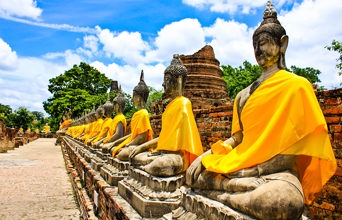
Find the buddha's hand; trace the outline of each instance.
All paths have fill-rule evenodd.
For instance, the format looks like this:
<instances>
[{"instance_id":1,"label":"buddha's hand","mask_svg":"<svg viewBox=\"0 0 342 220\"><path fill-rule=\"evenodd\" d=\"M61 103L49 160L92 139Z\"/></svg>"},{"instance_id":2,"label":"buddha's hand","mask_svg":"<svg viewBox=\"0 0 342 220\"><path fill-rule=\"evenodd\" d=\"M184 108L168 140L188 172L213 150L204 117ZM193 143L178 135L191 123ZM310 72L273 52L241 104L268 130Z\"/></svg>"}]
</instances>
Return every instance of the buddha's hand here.
<instances>
[{"instance_id":1,"label":"buddha's hand","mask_svg":"<svg viewBox=\"0 0 342 220\"><path fill-rule=\"evenodd\" d=\"M129 156L130 159L134 158L136 155L144 151L144 150L143 146L139 145L140 146L135 146L137 147L133 148Z\"/></svg>"},{"instance_id":2,"label":"buddha's hand","mask_svg":"<svg viewBox=\"0 0 342 220\"><path fill-rule=\"evenodd\" d=\"M258 168L259 167L255 166L254 167L242 169L225 175L226 176L229 178L235 178L252 177L259 177L259 173Z\"/></svg>"},{"instance_id":3,"label":"buddha's hand","mask_svg":"<svg viewBox=\"0 0 342 220\"><path fill-rule=\"evenodd\" d=\"M186 174L186 184L189 186L193 186L196 182L199 177L199 176L204 168L201 161L202 157L201 155L200 157L196 158L188 168L187 167Z\"/></svg>"}]
</instances>

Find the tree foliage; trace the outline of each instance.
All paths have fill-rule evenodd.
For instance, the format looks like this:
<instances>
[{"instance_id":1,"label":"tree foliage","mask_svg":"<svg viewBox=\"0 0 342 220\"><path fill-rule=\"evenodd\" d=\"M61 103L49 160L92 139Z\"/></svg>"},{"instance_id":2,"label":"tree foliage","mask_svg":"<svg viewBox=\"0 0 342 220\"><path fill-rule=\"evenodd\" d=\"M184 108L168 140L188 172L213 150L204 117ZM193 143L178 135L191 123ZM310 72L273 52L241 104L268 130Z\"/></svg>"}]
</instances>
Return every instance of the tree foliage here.
<instances>
[{"instance_id":1,"label":"tree foliage","mask_svg":"<svg viewBox=\"0 0 342 220\"><path fill-rule=\"evenodd\" d=\"M247 61L244 61L242 66L235 68L231 66L226 66L222 65L223 76L222 76L227 86L227 91L230 98L234 99L238 93L240 91L248 86L260 76L262 72L262 68L258 65L253 65ZM306 78L310 83L315 84L321 82L318 76L322 71L315 69L311 67L301 68L295 66L291 66L291 69L286 69L293 73Z\"/></svg>"},{"instance_id":2,"label":"tree foliage","mask_svg":"<svg viewBox=\"0 0 342 220\"><path fill-rule=\"evenodd\" d=\"M254 81L261 75L262 71L261 67L257 65L253 65L247 61L244 61L242 66L235 68L229 65L228 66L222 65L223 76L222 77L223 79L226 83L228 96L233 99L236 97L237 93L250 84Z\"/></svg>"},{"instance_id":3,"label":"tree foliage","mask_svg":"<svg viewBox=\"0 0 342 220\"><path fill-rule=\"evenodd\" d=\"M305 78L312 84L318 84L316 83L321 82L318 76L321 72L320 70L312 68L313 67L300 68L293 65L292 65L288 71L289 71Z\"/></svg>"},{"instance_id":4,"label":"tree foliage","mask_svg":"<svg viewBox=\"0 0 342 220\"><path fill-rule=\"evenodd\" d=\"M336 67L337 67L339 71L338 74L341 75L342 75L342 43L338 41L334 40L333 40L330 46L326 46L324 47L330 51L334 51L339 53L339 57L335 60L337 61ZM341 83L342 85L342 82Z\"/></svg>"},{"instance_id":5,"label":"tree foliage","mask_svg":"<svg viewBox=\"0 0 342 220\"><path fill-rule=\"evenodd\" d=\"M49 80L48 90L52 93L52 97L43 103L44 110L51 115L51 125L52 130L57 130L64 114L70 110L71 110L73 118L79 117L86 111L98 106L106 101L107 96L106 94L111 85L111 80L102 73L97 70L86 63L81 62L79 66L75 65L69 70L58 76Z\"/></svg>"},{"instance_id":6,"label":"tree foliage","mask_svg":"<svg viewBox=\"0 0 342 220\"><path fill-rule=\"evenodd\" d=\"M157 102L161 100L162 98L163 90L161 89L162 90L157 90L152 87L148 86L149 88L149 95L146 105L148 111L150 112L150 107L153 102Z\"/></svg>"}]
</instances>

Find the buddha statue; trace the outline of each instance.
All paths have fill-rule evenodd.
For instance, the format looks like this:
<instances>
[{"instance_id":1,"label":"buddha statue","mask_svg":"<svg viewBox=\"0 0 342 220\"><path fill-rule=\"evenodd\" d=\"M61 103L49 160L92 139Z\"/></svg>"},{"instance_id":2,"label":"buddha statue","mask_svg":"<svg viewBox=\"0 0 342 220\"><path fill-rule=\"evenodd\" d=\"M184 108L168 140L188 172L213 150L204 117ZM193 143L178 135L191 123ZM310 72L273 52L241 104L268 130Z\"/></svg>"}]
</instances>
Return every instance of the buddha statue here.
<instances>
[{"instance_id":1,"label":"buddha statue","mask_svg":"<svg viewBox=\"0 0 342 220\"><path fill-rule=\"evenodd\" d=\"M113 103L112 105L109 99L109 93L108 93L106 102L105 103L102 107L103 111L103 115L104 119L101 126L99 133L93 138L88 141L89 144L89 141L91 145L94 146L94 144L100 140L102 140L105 138L110 127L112 122L112 118L111 117L113 110Z\"/></svg>"},{"instance_id":2,"label":"buddha statue","mask_svg":"<svg viewBox=\"0 0 342 220\"><path fill-rule=\"evenodd\" d=\"M43 129L43 133L46 134L50 133L51 132L50 129L50 125L49 127L48 123L46 123Z\"/></svg>"},{"instance_id":3,"label":"buddha statue","mask_svg":"<svg viewBox=\"0 0 342 220\"><path fill-rule=\"evenodd\" d=\"M96 109L95 114L95 118L96 118L94 122L93 122L94 124L88 135L84 140L84 144L86 145L90 145L91 141L96 138L99 133L100 133L102 125L104 120L103 121L104 110L102 105L101 105Z\"/></svg>"},{"instance_id":4,"label":"buddha statue","mask_svg":"<svg viewBox=\"0 0 342 220\"><path fill-rule=\"evenodd\" d=\"M133 114L130 125L131 127L131 134L123 142L118 145L113 147L111 151L113 157L117 158L122 161L129 161L129 156L131 152L136 146L151 140L153 136L153 132L150 123L149 115L146 109L146 104L149 94L149 90L144 80L144 73L142 70L141 72L140 80L138 84L133 90L133 103L138 110L138 111Z\"/></svg>"},{"instance_id":5,"label":"buddha statue","mask_svg":"<svg viewBox=\"0 0 342 220\"><path fill-rule=\"evenodd\" d=\"M288 36L278 20L276 11L271 2L268 1L263 17L263 21L253 34L253 44L255 57L258 65L262 67L262 75L254 82L239 93L234 101L232 128L232 135L229 139L213 144L209 150L195 160L188 169L186 173L186 184L200 194L220 202L229 207L242 213L257 219L300 219L306 204L311 204L315 196L334 173L336 168L336 162L329 139L326 122L316 98L312 85L304 78L296 75L285 70L285 54L288 43Z\"/></svg>"},{"instance_id":6,"label":"buddha statue","mask_svg":"<svg viewBox=\"0 0 342 220\"><path fill-rule=\"evenodd\" d=\"M87 138L91 132L96 123L96 117L95 106L91 112L87 114L86 119L86 127L85 125L84 131L78 138L79 140L84 142L85 138Z\"/></svg>"},{"instance_id":7,"label":"buddha statue","mask_svg":"<svg viewBox=\"0 0 342 220\"><path fill-rule=\"evenodd\" d=\"M115 117L113 118L107 133L105 137L94 144L95 148L99 147L101 148L103 153L108 153L112 146L114 146L116 141L124 136L126 132L126 128L127 124L125 116L122 113L125 107L125 99L122 93L121 87L119 85L118 95L114 98L113 103L113 107L112 112L114 109L115 115Z\"/></svg>"},{"instance_id":8,"label":"buddha statue","mask_svg":"<svg viewBox=\"0 0 342 220\"><path fill-rule=\"evenodd\" d=\"M152 140L135 148L130 154L131 164L135 167L155 176L160 177L166 177L178 175L185 171L194 159L203 153L201 141L192 110L192 106L190 100L183 96L182 97L186 79L187 71L178 55L174 55L171 65L167 67L164 73L164 82L163 84L164 90L170 101L162 115L162 129L159 137Z\"/></svg>"}]
</instances>

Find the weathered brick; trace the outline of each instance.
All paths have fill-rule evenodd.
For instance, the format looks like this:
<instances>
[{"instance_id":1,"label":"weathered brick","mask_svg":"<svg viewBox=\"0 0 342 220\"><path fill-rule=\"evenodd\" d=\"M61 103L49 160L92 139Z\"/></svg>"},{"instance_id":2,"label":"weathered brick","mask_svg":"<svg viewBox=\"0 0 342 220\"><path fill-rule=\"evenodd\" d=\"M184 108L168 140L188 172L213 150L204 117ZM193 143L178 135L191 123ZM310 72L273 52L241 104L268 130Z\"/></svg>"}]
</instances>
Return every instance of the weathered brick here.
<instances>
[{"instance_id":1,"label":"weathered brick","mask_svg":"<svg viewBox=\"0 0 342 220\"><path fill-rule=\"evenodd\" d=\"M330 132L335 133L341 133L342 131L342 125L330 125Z\"/></svg>"},{"instance_id":2,"label":"weathered brick","mask_svg":"<svg viewBox=\"0 0 342 220\"><path fill-rule=\"evenodd\" d=\"M323 114L327 116L328 115L333 115L342 114L342 109L341 107L333 106L334 107L330 107L328 108L323 110Z\"/></svg>"},{"instance_id":3,"label":"weathered brick","mask_svg":"<svg viewBox=\"0 0 342 220\"><path fill-rule=\"evenodd\" d=\"M327 116L329 117L325 117L326 123L329 124L337 124L342 122L342 117L340 116Z\"/></svg>"}]
</instances>

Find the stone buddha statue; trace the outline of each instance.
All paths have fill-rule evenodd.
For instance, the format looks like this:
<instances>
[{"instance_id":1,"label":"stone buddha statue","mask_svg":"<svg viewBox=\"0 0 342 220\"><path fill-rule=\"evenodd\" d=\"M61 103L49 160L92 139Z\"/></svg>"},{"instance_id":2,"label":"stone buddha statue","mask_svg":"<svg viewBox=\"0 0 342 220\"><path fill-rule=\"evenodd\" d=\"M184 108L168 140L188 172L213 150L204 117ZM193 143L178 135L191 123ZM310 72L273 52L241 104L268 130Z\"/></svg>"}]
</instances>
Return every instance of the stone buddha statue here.
<instances>
[{"instance_id":1,"label":"stone buddha statue","mask_svg":"<svg viewBox=\"0 0 342 220\"><path fill-rule=\"evenodd\" d=\"M300 219L305 204L311 204L315 196L334 173L336 168L336 163L327 132L327 126L311 84L306 79L285 70L285 54L288 43L288 36L278 20L276 11L271 2L268 1L263 17L263 21L253 34L253 43L254 51L257 62L262 68L262 76L239 93L234 101L232 128L232 135L228 140L218 142L212 145L211 149L195 160L188 169L186 173L186 183L198 193L222 203L231 208L257 219Z\"/></svg>"},{"instance_id":2,"label":"stone buddha statue","mask_svg":"<svg viewBox=\"0 0 342 220\"><path fill-rule=\"evenodd\" d=\"M162 129L159 137L152 140L135 148L130 154L131 164L135 167L145 171L150 174L160 177L174 176L185 171L194 159L203 153L201 141L192 110L192 106L190 100L182 96L185 84L187 73L187 71L178 55L174 55L171 65L167 67L164 73L164 81L163 85L165 93L169 96L170 101L162 115Z\"/></svg>"},{"instance_id":3,"label":"stone buddha statue","mask_svg":"<svg viewBox=\"0 0 342 220\"><path fill-rule=\"evenodd\" d=\"M87 114L86 119L86 126L82 135L80 135L78 139L82 141L83 141L88 137L96 123L96 119L97 119L96 115L95 106L91 112Z\"/></svg>"},{"instance_id":4,"label":"stone buddha statue","mask_svg":"<svg viewBox=\"0 0 342 220\"><path fill-rule=\"evenodd\" d=\"M95 119L94 124L92 128L92 129L88 135L84 140L84 144L86 145L90 145L92 140L94 140L98 135L101 131L101 127L102 127L104 121L103 119L104 113L104 109L102 105L100 103L100 106L96 109L95 113L96 121Z\"/></svg>"},{"instance_id":5,"label":"stone buddha statue","mask_svg":"<svg viewBox=\"0 0 342 220\"><path fill-rule=\"evenodd\" d=\"M116 116L112 119L105 136L93 145L97 148L107 149L104 151L107 153L109 148L113 145L115 141L121 138L125 135L126 131L126 119L122 112L125 106L125 99L123 95L122 94L121 87L119 87L118 93L116 97L115 97L113 101L113 105L109 106L109 104L107 107L109 112L109 108L111 108L111 113L114 109L115 115Z\"/></svg>"},{"instance_id":6,"label":"stone buddha statue","mask_svg":"<svg viewBox=\"0 0 342 220\"><path fill-rule=\"evenodd\" d=\"M103 118L104 116L104 120L102 124L101 129L99 133L95 138L91 140L91 145L96 147L97 146L104 140L107 135L107 134L112 122L112 118L111 117L113 110L113 105L110 101L109 93L108 93L106 102L105 103L102 107L104 111Z\"/></svg>"},{"instance_id":7,"label":"stone buddha statue","mask_svg":"<svg viewBox=\"0 0 342 220\"><path fill-rule=\"evenodd\" d=\"M131 127L131 134L123 142L118 145L114 146L111 151L113 157L115 157L122 161L129 161L129 156L131 152L136 146L146 142L147 141L151 140L153 136L153 132L150 124L149 115L146 109L146 104L149 94L149 90L144 80L144 73L142 70L141 73L140 80L138 84L133 90L133 103L138 110L138 111L133 114L130 125Z\"/></svg>"}]
</instances>

